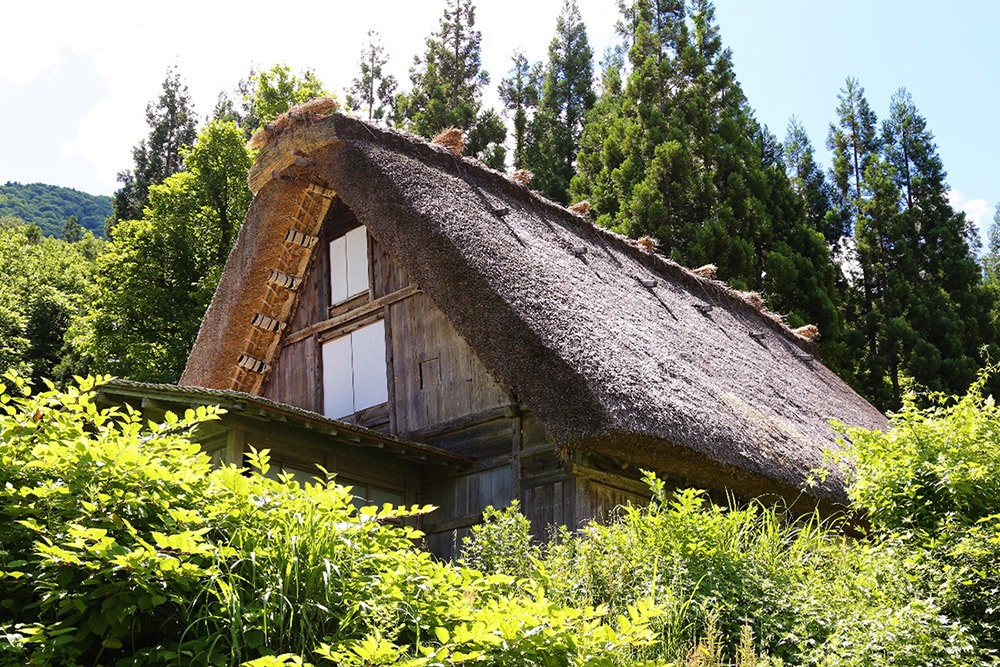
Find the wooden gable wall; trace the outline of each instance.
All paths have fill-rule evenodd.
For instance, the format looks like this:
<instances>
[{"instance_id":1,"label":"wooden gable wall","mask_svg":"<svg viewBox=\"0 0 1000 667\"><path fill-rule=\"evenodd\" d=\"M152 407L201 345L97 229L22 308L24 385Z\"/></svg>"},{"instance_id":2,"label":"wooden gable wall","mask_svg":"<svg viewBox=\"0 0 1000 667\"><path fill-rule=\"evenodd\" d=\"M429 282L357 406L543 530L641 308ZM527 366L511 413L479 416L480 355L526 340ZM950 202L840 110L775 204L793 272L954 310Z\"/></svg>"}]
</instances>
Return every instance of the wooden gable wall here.
<instances>
[{"instance_id":1,"label":"wooden gable wall","mask_svg":"<svg viewBox=\"0 0 1000 667\"><path fill-rule=\"evenodd\" d=\"M294 314L283 336L280 351L263 394L272 400L323 413L321 344L379 319L385 322L389 394L389 403L380 411L371 409L355 416L354 421L404 436L512 403L510 395L497 383L446 318L375 239L369 236L369 292L340 304L330 305L329 241L359 224L345 204L335 199L322 226L317 246L300 290Z\"/></svg>"},{"instance_id":2,"label":"wooden gable wall","mask_svg":"<svg viewBox=\"0 0 1000 667\"><path fill-rule=\"evenodd\" d=\"M611 508L627 500L641 500L641 485L622 475L598 469L587 456L575 451L566 456L558 452L540 419L496 381L444 315L372 236L368 238L369 290L342 303L330 306L329 241L360 224L349 208L335 198L324 221L311 262L302 283L292 318L283 334L277 358L263 393L267 398L323 414L322 344L380 319L385 324L388 403L358 412L345 420L476 458L476 464L466 470L436 473L419 479L419 501L440 507L422 522L432 552L450 557L487 506L503 507L518 498L536 536L544 537L552 524L578 527L590 519L606 517Z\"/></svg>"}]
</instances>

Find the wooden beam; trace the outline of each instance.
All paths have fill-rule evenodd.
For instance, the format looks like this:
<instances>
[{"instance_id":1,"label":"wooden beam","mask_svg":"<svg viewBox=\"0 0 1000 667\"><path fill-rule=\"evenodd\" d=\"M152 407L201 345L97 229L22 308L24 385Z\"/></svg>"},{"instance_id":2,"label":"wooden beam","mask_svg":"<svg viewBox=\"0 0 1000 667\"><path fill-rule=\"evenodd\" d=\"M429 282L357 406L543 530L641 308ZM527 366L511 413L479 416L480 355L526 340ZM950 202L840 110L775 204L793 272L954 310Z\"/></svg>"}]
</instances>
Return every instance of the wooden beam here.
<instances>
[{"instance_id":1,"label":"wooden beam","mask_svg":"<svg viewBox=\"0 0 1000 667\"><path fill-rule=\"evenodd\" d=\"M418 286L411 285L392 293L358 308L333 318L312 325L287 336L282 343L284 347L293 344L305 339L315 334L321 334L371 314L376 313L388 305L412 296L420 291Z\"/></svg>"}]
</instances>

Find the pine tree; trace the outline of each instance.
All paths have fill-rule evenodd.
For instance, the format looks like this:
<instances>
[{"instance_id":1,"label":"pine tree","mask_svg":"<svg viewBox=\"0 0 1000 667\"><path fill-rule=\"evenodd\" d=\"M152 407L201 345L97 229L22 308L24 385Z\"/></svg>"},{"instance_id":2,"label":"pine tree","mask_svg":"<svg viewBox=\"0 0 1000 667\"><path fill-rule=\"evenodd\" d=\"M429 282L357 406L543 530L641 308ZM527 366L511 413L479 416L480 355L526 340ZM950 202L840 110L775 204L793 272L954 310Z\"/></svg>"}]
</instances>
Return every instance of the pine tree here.
<instances>
[{"instance_id":1,"label":"pine tree","mask_svg":"<svg viewBox=\"0 0 1000 667\"><path fill-rule=\"evenodd\" d=\"M866 342L868 363L867 367L868 377L864 381L866 394L870 399L877 394L881 371L874 365L879 357L877 334L877 325L869 314L874 312L874 251L879 245L858 245L857 230L864 228L863 204L867 195L866 183L863 179L865 172L878 155L877 120L864 95L864 90L855 78L848 78L838 97L837 124L831 124L827 144L833 155L831 171L834 204L840 217L854 236L852 256L845 262L852 274L852 280L861 284L861 303L848 303L850 321L857 323L857 330Z\"/></svg>"},{"instance_id":2,"label":"pine tree","mask_svg":"<svg viewBox=\"0 0 1000 667\"><path fill-rule=\"evenodd\" d=\"M998 203L987 235L987 248L982 259L982 265L985 283L996 292L1000 292L1000 203Z\"/></svg>"},{"instance_id":3,"label":"pine tree","mask_svg":"<svg viewBox=\"0 0 1000 667\"><path fill-rule=\"evenodd\" d=\"M592 53L587 36L586 29L574 0L566 0L557 21L556 32L549 46L549 55L537 113L533 121L536 150L530 152L526 166L535 173L534 187L553 200L568 204L570 183L575 171L575 164L585 117L595 101L592 85L593 74Z\"/></svg>"},{"instance_id":4,"label":"pine tree","mask_svg":"<svg viewBox=\"0 0 1000 667\"><path fill-rule=\"evenodd\" d=\"M437 31L427 38L425 55L416 57L410 72L412 91L396 98L396 114L414 133L430 138L448 127L456 127L466 132L466 153L482 160L495 168L503 168L504 152L502 145L507 131L496 111L482 109L482 90L489 82L489 75L481 66L481 33L475 29L475 8L471 0L448 0Z\"/></svg>"},{"instance_id":5,"label":"pine tree","mask_svg":"<svg viewBox=\"0 0 1000 667\"><path fill-rule=\"evenodd\" d=\"M835 247L847 233L843 216L833 209L831 189L820 166L816 161L814 149L806 131L794 115L789 122L786 138L782 146L786 168L794 190L803 198L806 208L806 216L811 228L822 233L830 247Z\"/></svg>"},{"instance_id":6,"label":"pine tree","mask_svg":"<svg viewBox=\"0 0 1000 667\"><path fill-rule=\"evenodd\" d=\"M498 92L501 100L508 111L513 113L514 141L513 162L515 169L526 168L529 137L529 124L533 119L539 100L542 76L540 63L531 64L519 50L512 57L512 65L507 78L502 79Z\"/></svg>"},{"instance_id":7,"label":"pine tree","mask_svg":"<svg viewBox=\"0 0 1000 667\"><path fill-rule=\"evenodd\" d=\"M883 125L883 142L886 159L892 166L900 199L898 204L900 225L890 245L900 260L898 273L912 278L906 292L909 297L908 322L912 330L912 342L906 352L909 356L907 372L923 385L933 389L955 393L971 383L984 359L981 349L995 344L995 332L990 317L994 297L992 291L984 287L975 254L979 236L962 212L955 212L948 203L945 171L925 119L919 113L909 93L901 88L892 98L889 117Z\"/></svg>"},{"instance_id":8,"label":"pine tree","mask_svg":"<svg viewBox=\"0 0 1000 667\"><path fill-rule=\"evenodd\" d=\"M878 133L875 116L856 80L850 78L841 93L837 123L831 126L829 145L835 156L832 173L835 206L851 227L850 253L844 263L853 268L847 289L848 344L855 347L856 380L862 393L880 408L889 409L899 406L904 378L913 378L924 387L956 394L970 384L984 359L982 350L995 345L996 333L989 314L995 298L993 290L984 287L974 253L975 235L962 214L954 212L948 204L944 169L925 121L903 89L893 96L889 116Z\"/></svg>"},{"instance_id":9,"label":"pine tree","mask_svg":"<svg viewBox=\"0 0 1000 667\"><path fill-rule=\"evenodd\" d=\"M392 114L392 105L397 83L395 76L383 72L388 60L379 32L369 29L366 44L362 50L359 62L360 74L354 80L346 98L347 107L353 111L361 111L366 115L369 122L387 120Z\"/></svg>"},{"instance_id":10,"label":"pine tree","mask_svg":"<svg viewBox=\"0 0 1000 667\"><path fill-rule=\"evenodd\" d=\"M776 137L757 122L734 75L731 54L722 44L711 1L636 0L624 6L620 29L628 45L629 77L622 81L623 64L615 51L605 59L601 98L588 115L571 189L574 196L588 198L599 223L631 236L651 235L659 239L661 251L689 267L713 262L719 267L719 276L737 288L764 291L770 308L785 313L792 325L811 323L821 326L825 347L836 343L840 331L835 272L824 238L807 223L804 204L790 185Z\"/></svg>"},{"instance_id":11,"label":"pine tree","mask_svg":"<svg viewBox=\"0 0 1000 667\"><path fill-rule=\"evenodd\" d=\"M182 81L177 69L168 69L166 77L162 84L162 93L155 103L151 102L147 107L146 116L150 131L148 137L133 149L134 169L118 173L118 181L123 185L114 195L114 222L141 218L143 210L148 203L149 188L164 181L168 177L182 168L181 150L192 144L196 136L196 119L186 85Z\"/></svg>"}]
</instances>

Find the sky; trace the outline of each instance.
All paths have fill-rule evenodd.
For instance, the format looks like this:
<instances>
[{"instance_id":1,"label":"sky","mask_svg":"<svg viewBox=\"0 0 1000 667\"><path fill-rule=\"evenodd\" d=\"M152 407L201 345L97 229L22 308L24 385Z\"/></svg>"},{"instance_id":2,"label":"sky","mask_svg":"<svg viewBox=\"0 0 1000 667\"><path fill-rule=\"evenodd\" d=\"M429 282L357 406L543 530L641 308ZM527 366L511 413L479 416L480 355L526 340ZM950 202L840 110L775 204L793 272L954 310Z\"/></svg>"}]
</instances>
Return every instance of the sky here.
<instances>
[{"instance_id":1,"label":"sky","mask_svg":"<svg viewBox=\"0 0 1000 667\"><path fill-rule=\"evenodd\" d=\"M437 27L444 0L391 0L303 2L287 5L249 0L238 3L185 0L161 3L110 0L4 3L6 32L0 44L0 181L39 182L70 187L93 194L112 194L118 172L131 167L131 148L146 136L145 106L158 95L167 67L177 66L202 117L210 113L221 90L230 89L254 67L284 63L296 70L310 68L340 99L355 73L367 30L378 29L386 45L392 70L405 88L413 56L422 53L425 38ZM893 91L907 87L935 136L949 179L952 203L985 229L1000 198L997 159L1000 154L1000 84L993 40L1000 17L1000 4L991 0L959 0L949 3L903 0L817 2L798 0L715 0L723 42L732 49L735 71L758 118L781 139L793 113L803 124L827 167L825 140L846 76L858 78L879 118L886 116ZM492 74L486 102L497 105L496 86L509 69L511 53L520 48L531 61L544 59L563 0L477 0L477 26L482 32L483 65ZM577 0L597 57L615 41L616 4L613 0Z\"/></svg>"}]
</instances>

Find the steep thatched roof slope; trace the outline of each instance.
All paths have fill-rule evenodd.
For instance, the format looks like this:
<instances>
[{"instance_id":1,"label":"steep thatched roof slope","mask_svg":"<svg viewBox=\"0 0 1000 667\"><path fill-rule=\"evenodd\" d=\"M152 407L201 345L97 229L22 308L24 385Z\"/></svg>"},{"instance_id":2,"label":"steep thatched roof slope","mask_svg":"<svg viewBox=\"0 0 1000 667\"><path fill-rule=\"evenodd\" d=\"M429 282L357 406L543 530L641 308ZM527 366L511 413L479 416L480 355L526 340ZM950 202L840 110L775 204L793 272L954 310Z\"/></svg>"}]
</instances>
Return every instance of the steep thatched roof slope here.
<instances>
[{"instance_id":1,"label":"steep thatched roof slope","mask_svg":"<svg viewBox=\"0 0 1000 667\"><path fill-rule=\"evenodd\" d=\"M788 495L800 488L812 469L822 466L822 449L836 446L829 419L872 428L884 428L885 418L813 357L810 345L730 291L588 222L479 164L404 136L337 115L316 122L302 123L271 139L251 173L251 186L258 193L203 324L182 383L226 387L261 298L274 247L289 228L289 212L306 181L331 187L431 298L497 377L535 410L560 445L593 449L675 472L701 484L751 493L778 490ZM831 500L843 499L843 480L835 472L813 494Z\"/></svg>"}]
</instances>

